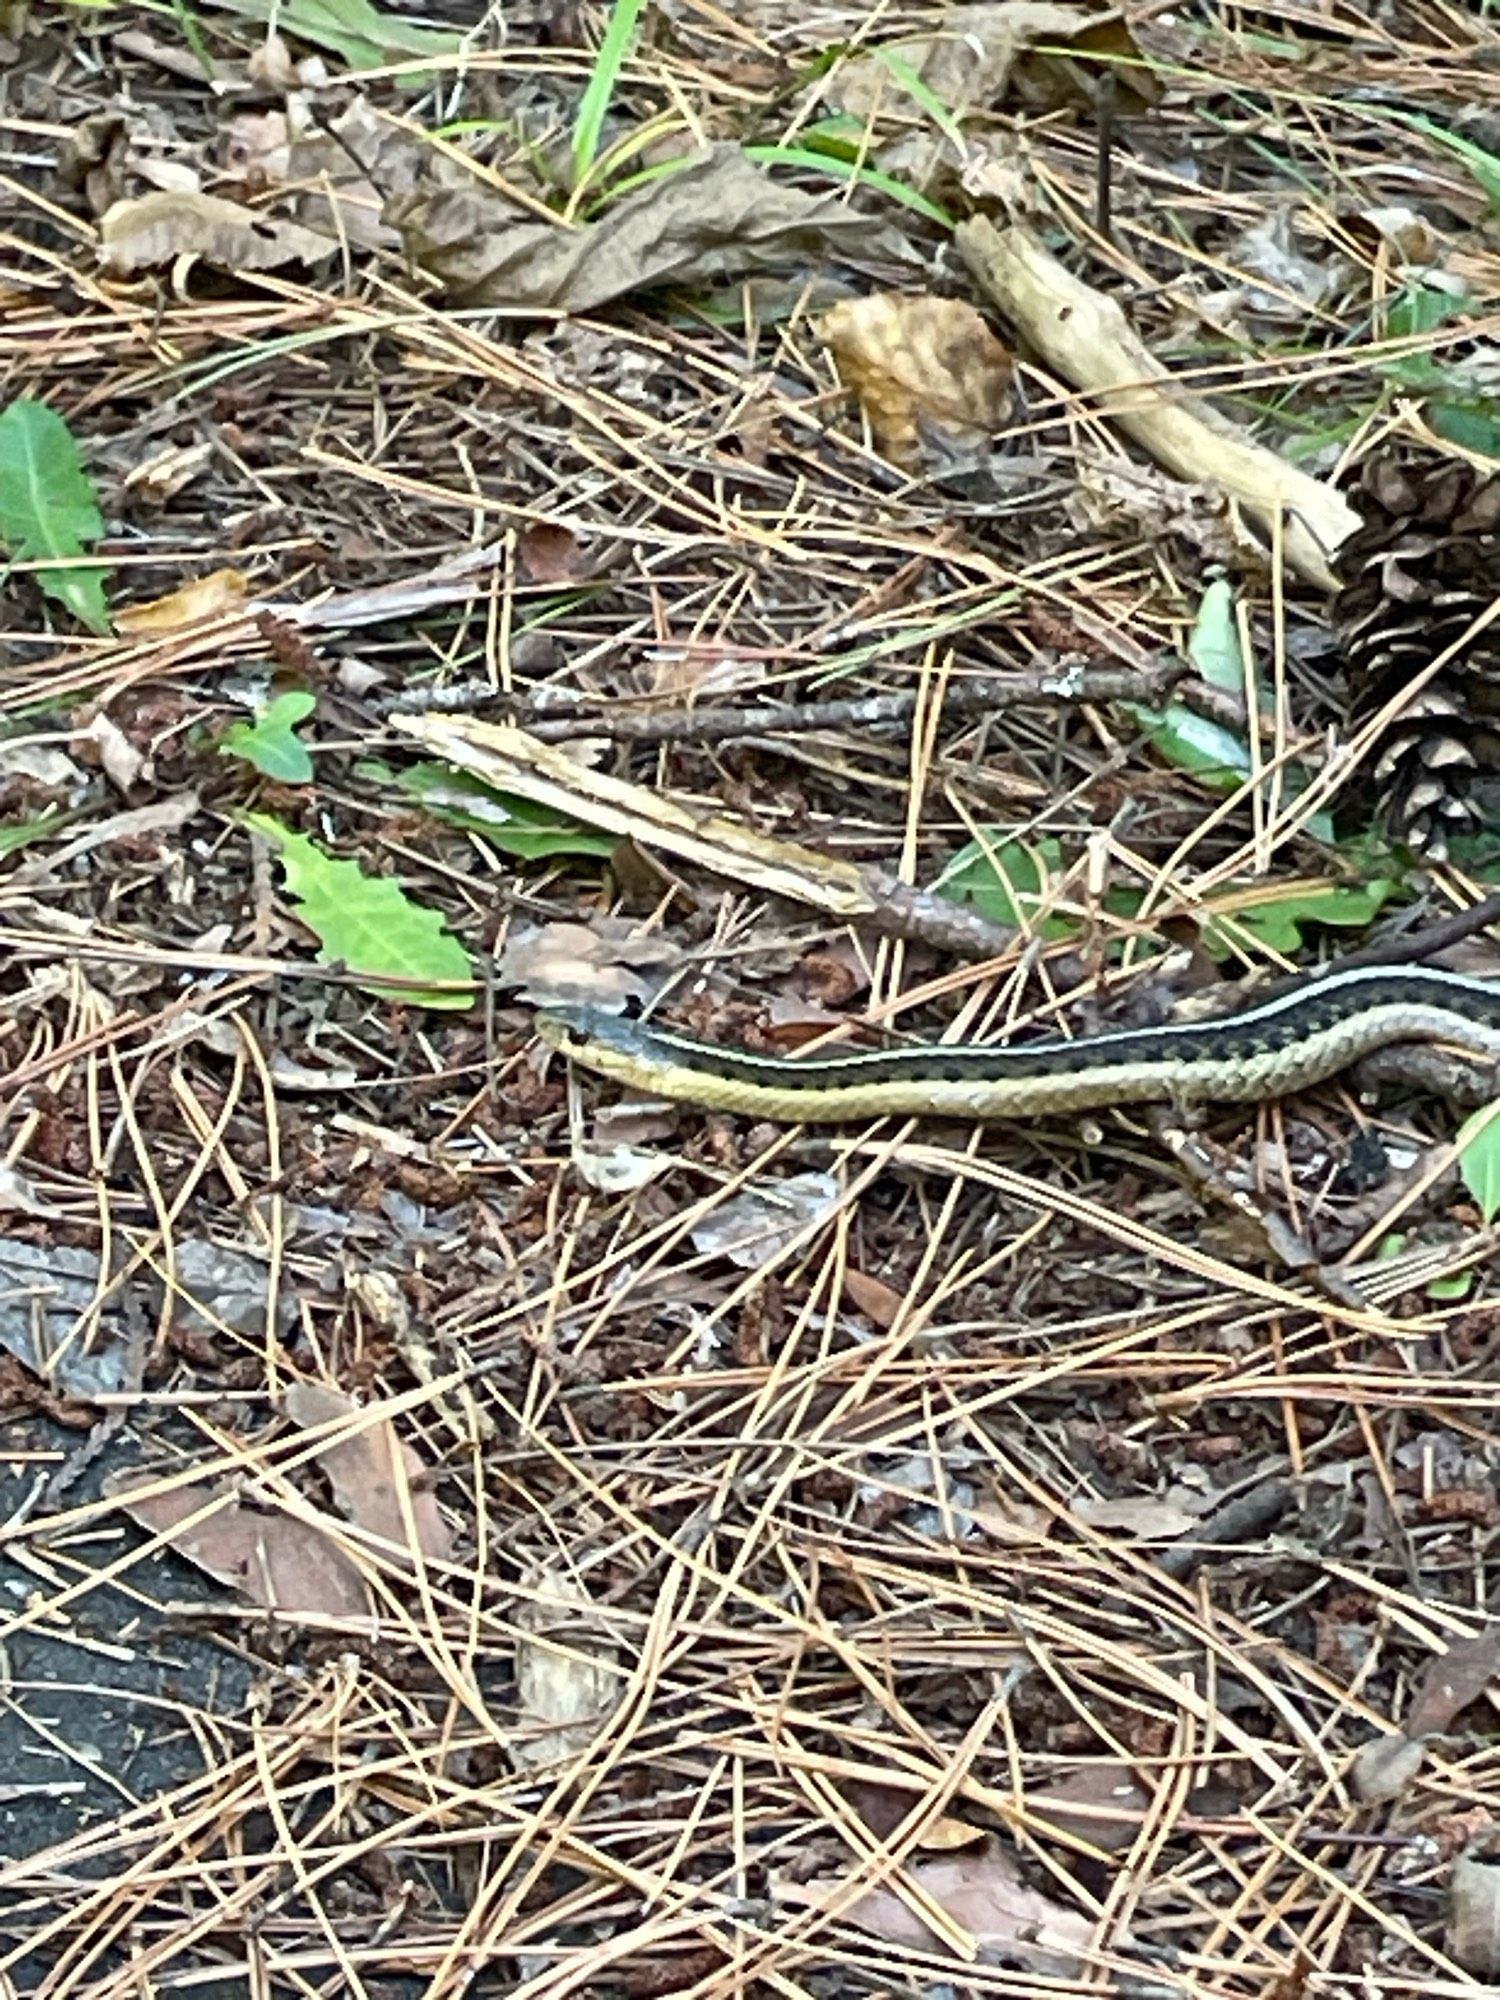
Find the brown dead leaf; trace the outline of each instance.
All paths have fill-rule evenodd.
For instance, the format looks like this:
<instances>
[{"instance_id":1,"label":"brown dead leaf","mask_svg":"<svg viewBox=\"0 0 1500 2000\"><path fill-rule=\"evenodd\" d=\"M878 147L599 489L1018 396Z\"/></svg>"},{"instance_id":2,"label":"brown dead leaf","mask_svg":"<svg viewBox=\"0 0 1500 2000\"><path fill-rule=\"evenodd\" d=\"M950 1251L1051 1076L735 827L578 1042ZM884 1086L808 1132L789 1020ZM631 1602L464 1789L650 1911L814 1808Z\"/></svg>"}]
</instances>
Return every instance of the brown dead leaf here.
<instances>
[{"instance_id":1,"label":"brown dead leaf","mask_svg":"<svg viewBox=\"0 0 1500 2000\"><path fill-rule=\"evenodd\" d=\"M920 469L924 459L920 419L940 428L953 446L998 429L1010 408L1012 367L1011 355L974 307L964 301L895 293L882 293L840 302L823 315L816 329L833 353L841 378L858 396L883 454L910 471Z\"/></svg>"},{"instance_id":2,"label":"brown dead leaf","mask_svg":"<svg viewBox=\"0 0 1500 2000\"><path fill-rule=\"evenodd\" d=\"M584 566L583 544L571 530L559 523L535 522L522 529L517 542L517 553L521 566L529 580L545 584L567 583L577 579Z\"/></svg>"},{"instance_id":3,"label":"brown dead leaf","mask_svg":"<svg viewBox=\"0 0 1500 2000\"><path fill-rule=\"evenodd\" d=\"M273 270L290 263L316 264L338 252L338 242L288 221L276 219L225 199L200 193L159 192L114 203L101 219L99 233L101 265L109 274L127 276L183 258L195 258L232 273Z\"/></svg>"},{"instance_id":4,"label":"brown dead leaf","mask_svg":"<svg viewBox=\"0 0 1500 2000\"><path fill-rule=\"evenodd\" d=\"M981 1851L908 1864L904 1877L934 1902L987 1955L1061 1978L1074 1976L1092 1933L1092 1922L1023 1883L1008 1855L991 1842ZM886 1941L925 1950L946 1949L946 1941L892 1888L882 1886L865 1892L841 1913L841 1919ZM822 1878L803 1883L777 1883L777 1899L803 1908L835 1910L847 1886L842 1878Z\"/></svg>"},{"instance_id":5,"label":"brown dead leaf","mask_svg":"<svg viewBox=\"0 0 1500 2000\"><path fill-rule=\"evenodd\" d=\"M692 1244L700 1253L722 1255L739 1268L755 1271L776 1260L807 1229L820 1223L835 1212L841 1198L840 1182L833 1174L814 1171L755 1182L711 1210L691 1231Z\"/></svg>"},{"instance_id":6,"label":"brown dead leaf","mask_svg":"<svg viewBox=\"0 0 1500 2000\"><path fill-rule=\"evenodd\" d=\"M209 466L214 454L214 446L206 440L197 440L190 444L169 446L132 466L122 480L123 489L155 506L163 506Z\"/></svg>"},{"instance_id":7,"label":"brown dead leaf","mask_svg":"<svg viewBox=\"0 0 1500 2000\"><path fill-rule=\"evenodd\" d=\"M360 1426L334 1436L317 1450L317 1460L329 1479L336 1502L344 1516L369 1533L400 1547L410 1548L411 1536L403 1513L402 1488L406 1488L419 1551L424 1558L447 1559L453 1538L430 1488L423 1484L424 1465L414 1449L400 1442L390 1419L371 1415L345 1393L317 1382L292 1383L282 1399L285 1412L299 1428L310 1429L344 1418Z\"/></svg>"},{"instance_id":8,"label":"brown dead leaf","mask_svg":"<svg viewBox=\"0 0 1500 2000\"><path fill-rule=\"evenodd\" d=\"M496 985L519 989L523 997L542 1007L583 1003L621 1012L630 1002L651 999L660 986L631 968L664 966L676 958L675 948L660 937L645 936L632 924L605 918L594 927L568 922L513 926L495 966Z\"/></svg>"},{"instance_id":9,"label":"brown dead leaf","mask_svg":"<svg viewBox=\"0 0 1500 2000\"><path fill-rule=\"evenodd\" d=\"M122 606L114 615L118 629L131 634L165 633L240 609L249 592L249 577L236 569L227 566L186 583L163 596L143 604Z\"/></svg>"},{"instance_id":10,"label":"brown dead leaf","mask_svg":"<svg viewBox=\"0 0 1500 2000\"><path fill-rule=\"evenodd\" d=\"M1057 1520L1048 1510L1032 1502L1015 1497L997 1486L993 1488L987 1501L965 1510L977 1527L997 1541L1007 1546L1033 1546L1048 1539L1056 1530Z\"/></svg>"},{"instance_id":11,"label":"brown dead leaf","mask_svg":"<svg viewBox=\"0 0 1500 2000\"><path fill-rule=\"evenodd\" d=\"M1425 1744L1404 1734L1381 1735L1364 1744L1356 1754L1350 1768L1350 1784L1356 1798L1364 1802L1388 1801L1403 1795L1420 1769L1425 1757Z\"/></svg>"},{"instance_id":12,"label":"brown dead leaf","mask_svg":"<svg viewBox=\"0 0 1500 2000\"><path fill-rule=\"evenodd\" d=\"M1488 1981L1500 1974L1500 1863L1482 1850L1470 1849L1456 1859L1450 1881L1450 1911L1446 1945L1451 1956L1464 1969Z\"/></svg>"},{"instance_id":13,"label":"brown dead leaf","mask_svg":"<svg viewBox=\"0 0 1500 2000\"><path fill-rule=\"evenodd\" d=\"M1051 1780L1026 1796L1027 1811L1045 1824L1038 1831L1051 1830L1109 1852L1122 1851L1135 1841L1151 1798L1129 1765L1117 1760L1103 1759Z\"/></svg>"},{"instance_id":14,"label":"brown dead leaf","mask_svg":"<svg viewBox=\"0 0 1500 2000\"><path fill-rule=\"evenodd\" d=\"M221 130L222 157L226 174L247 189L256 191L282 183L288 178L290 165L290 130L286 112L277 108L264 111L244 111L227 120Z\"/></svg>"},{"instance_id":15,"label":"brown dead leaf","mask_svg":"<svg viewBox=\"0 0 1500 2000\"><path fill-rule=\"evenodd\" d=\"M934 32L902 39L844 65L835 75L828 93L829 102L862 121L883 105L907 101L899 75L885 56L895 56L960 120L966 112L994 106L1010 93L1037 109L1092 99L1100 66L1081 66L1078 58L1139 55L1119 12L1054 3L1050 0L991 0L991 4L955 5L942 16ZM1128 87L1144 98L1155 82L1138 62L1112 65ZM1040 45L1049 45L1046 55L1036 53ZM1067 48L1072 56L1051 52Z\"/></svg>"},{"instance_id":16,"label":"brown dead leaf","mask_svg":"<svg viewBox=\"0 0 1500 2000\"><path fill-rule=\"evenodd\" d=\"M1443 1733L1463 1709L1479 1699L1500 1670L1500 1622L1488 1626L1475 1635L1452 1643L1446 1653L1428 1662L1417 1680L1405 1725L1406 1736L1417 1738Z\"/></svg>"},{"instance_id":17,"label":"brown dead leaf","mask_svg":"<svg viewBox=\"0 0 1500 2000\"><path fill-rule=\"evenodd\" d=\"M918 1801L916 1794L872 1779L849 1779L840 1782L840 1792L865 1825L882 1841L889 1840L908 1817ZM942 1813L924 1828L918 1843L923 1852L945 1852L974 1845L986 1838L985 1830Z\"/></svg>"},{"instance_id":18,"label":"brown dead leaf","mask_svg":"<svg viewBox=\"0 0 1500 2000\"><path fill-rule=\"evenodd\" d=\"M626 1682L619 1649L584 1588L568 1573L541 1564L521 1579L530 1595L519 1605L515 1619L522 1632L516 1651L516 1685L521 1716L534 1727L508 1745L513 1763L521 1770L534 1769L576 1754L593 1741L603 1720L617 1708Z\"/></svg>"},{"instance_id":19,"label":"brown dead leaf","mask_svg":"<svg viewBox=\"0 0 1500 2000\"><path fill-rule=\"evenodd\" d=\"M419 190L388 203L385 217L401 231L408 255L441 283L451 302L544 312L586 313L619 298L669 283L695 288L778 266L814 269L843 253L860 261L910 266L916 254L897 230L851 207L841 194L815 195L774 180L733 143L710 147L613 204L605 217L577 228L540 218L466 175L461 185Z\"/></svg>"},{"instance_id":20,"label":"brown dead leaf","mask_svg":"<svg viewBox=\"0 0 1500 2000\"><path fill-rule=\"evenodd\" d=\"M358 1569L331 1538L312 1524L278 1511L255 1511L226 1486L192 1483L152 1492L158 1475L134 1470L107 1478L104 1489L142 1528L164 1536L178 1554L267 1610L287 1618L367 1619L371 1612L368 1590ZM216 1511L190 1526L191 1517L218 1499Z\"/></svg>"},{"instance_id":21,"label":"brown dead leaf","mask_svg":"<svg viewBox=\"0 0 1500 2000\"><path fill-rule=\"evenodd\" d=\"M845 1268L843 1280L845 1294L854 1307L881 1330L888 1330L897 1322L905 1303L904 1296L882 1280L853 1268Z\"/></svg>"}]
</instances>

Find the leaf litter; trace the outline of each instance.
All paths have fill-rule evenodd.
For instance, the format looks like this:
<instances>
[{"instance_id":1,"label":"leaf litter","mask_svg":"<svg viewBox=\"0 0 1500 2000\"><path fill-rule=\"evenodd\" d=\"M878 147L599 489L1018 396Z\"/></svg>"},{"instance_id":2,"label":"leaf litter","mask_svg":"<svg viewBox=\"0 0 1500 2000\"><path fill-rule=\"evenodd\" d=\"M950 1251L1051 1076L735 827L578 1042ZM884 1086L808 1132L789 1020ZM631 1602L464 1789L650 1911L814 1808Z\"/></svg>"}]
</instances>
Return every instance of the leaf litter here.
<instances>
[{"instance_id":1,"label":"leaf litter","mask_svg":"<svg viewBox=\"0 0 1500 2000\"><path fill-rule=\"evenodd\" d=\"M236 1L83 30L78 10L33 3L3 21L12 117L0 426L4 1245L7 1854L0 1971L49 1992L202 1986L243 1955L246 1908L267 1988L368 1986L376 1961L446 1996L482 1966L497 1991L1073 1990L1245 2000L1493 1977L1490 1535L1500 1510L1493 1409L1493 1120L1462 1128L1425 1069L1383 1097L1371 1074L1212 1121L1195 1180L1138 1119L821 1134L629 1105L539 1058L532 1010L583 999L759 1051L1149 1023L1184 996L1481 912L1497 867L1494 791L1446 862L1400 850L1374 825L1324 585L1370 457L1453 449L1495 457L1493 22L1399 3L1365 19L1022 6L381 8Z\"/></svg>"}]
</instances>

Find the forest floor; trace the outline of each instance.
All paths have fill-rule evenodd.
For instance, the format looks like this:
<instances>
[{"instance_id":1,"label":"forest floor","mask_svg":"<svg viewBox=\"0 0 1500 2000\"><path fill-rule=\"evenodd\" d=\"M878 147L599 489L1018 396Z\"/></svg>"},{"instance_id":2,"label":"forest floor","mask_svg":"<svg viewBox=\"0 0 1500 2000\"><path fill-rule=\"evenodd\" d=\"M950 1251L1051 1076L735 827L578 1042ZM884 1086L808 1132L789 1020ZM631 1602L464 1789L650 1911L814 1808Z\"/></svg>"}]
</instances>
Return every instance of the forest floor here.
<instances>
[{"instance_id":1,"label":"forest floor","mask_svg":"<svg viewBox=\"0 0 1500 2000\"><path fill-rule=\"evenodd\" d=\"M1447 1067L1401 1059L1175 1133L1141 1107L974 1127L910 1120L819 1130L639 1101L562 1064L534 1035L536 1009L584 1000L783 1058L815 1042L988 1038L1155 1022L1184 998L1482 922L1500 843L1482 784L1440 860L1384 833L1329 585L1364 466L1500 458L1500 13L1469 4L790 5L787 0L181 1L135 6L0 4L0 543L0 1065L6 1109L0 1241L0 1991L41 1996L590 1995L1116 1994L1127 2000L1458 1995L1500 1974L1500 1762L1492 1710L1500 1486L1493 1261L1500 1170ZM1238 483L1205 437L1254 442Z\"/></svg>"}]
</instances>

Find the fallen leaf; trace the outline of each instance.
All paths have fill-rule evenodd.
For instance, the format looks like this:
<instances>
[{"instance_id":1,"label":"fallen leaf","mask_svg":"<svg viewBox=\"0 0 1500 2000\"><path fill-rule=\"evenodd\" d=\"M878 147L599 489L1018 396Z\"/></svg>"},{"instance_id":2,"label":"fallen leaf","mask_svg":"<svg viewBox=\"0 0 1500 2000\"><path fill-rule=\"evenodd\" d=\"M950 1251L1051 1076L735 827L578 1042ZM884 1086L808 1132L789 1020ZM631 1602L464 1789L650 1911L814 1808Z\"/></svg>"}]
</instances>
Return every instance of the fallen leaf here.
<instances>
[{"instance_id":1,"label":"fallen leaf","mask_svg":"<svg viewBox=\"0 0 1500 2000\"><path fill-rule=\"evenodd\" d=\"M925 459L921 420L946 433L950 447L995 432L1004 423L1011 403L1012 357L975 308L962 300L881 292L840 302L823 315L815 329L833 353L841 378L858 396L880 449L894 463L913 471L921 468Z\"/></svg>"},{"instance_id":2,"label":"fallen leaf","mask_svg":"<svg viewBox=\"0 0 1500 2000\"><path fill-rule=\"evenodd\" d=\"M831 1173L810 1172L746 1188L710 1212L691 1232L694 1247L702 1254L720 1254L741 1269L761 1269L784 1252L805 1229L824 1220L836 1210L841 1194L840 1183Z\"/></svg>"},{"instance_id":3,"label":"fallen leaf","mask_svg":"<svg viewBox=\"0 0 1500 2000\"><path fill-rule=\"evenodd\" d=\"M98 711L74 736L75 743L90 745L100 766L117 790L128 794L140 777L147 760L112 719L102 711Z\"/></svg>"},{"instance_id":4,"label":"fallen leaf","mask_svg":"<svg viewBox=\"0 0 1500 2000\"><path fill-rule=\"evenodd\" d=\"M1304 254L1294 240L1294 217L1287 208L1277 208L1230 241L1223 254L1237 271L1262 280L1267 288L1251 287L1248 304L1264 316L1299 322L1309 307L1316 307L1351 274L1348 259L1329 257L1319 260Z\"/></svg>"},{"instance_id":5,"label":"fallen leaf","mask_svg":"<svg viewBox=\"0 0 1500 2000\"><path fill-rule=\"evenodd\" d=\"M857 1310L883 1331L895 1325L905 1305L905 1297L883 1281L850 1267L845 1269L843 1279L845 1295Z\"/></svg>"},{"instance_id":6,"label":"fallen leaf","mask_svg":"<svg viewBox=\"0 0 1500 2000\"><path fill-rule=\"evenodd\" d=\"M1172 1539L1185 1533L1196 1524L1197 1516L1172 1502L1150 1497L1114 1499L1096 1499L1085 1497L1072 1503L1072 1512L1088 1525L1141 1538Z\"/></svg>"},{"instance_id":7,"label":"fallen leaf","mask_svg":"<svg viewBox=\"0 0 1500 2000\"><path fill-rule=\"evenodd\" d=\"M79 1330L88 1325L104 1286L98 1254L63 1243L37 1244L22 1239L0 1238L0 1345L56 1392L84 1400L130 1387L131 1357L127 1331L110 1315L85 1338Z\"/></svg>"},{"instance_id":8,"label":"fallen leaf","mask_svg":"<svg viewBox=\"0 0 1500 2000\"><path fill-rule=\"evenodd\" d=\"M400 229L408 255L441 283L451 302L544 312L588 313L611 301L669 283L689 289L781 265L813 269L842 254L863 264L877 261L907 267L916 255L901 233L851 206L841 194L815 195L776 181L734 144L720 144L701 152L614 202L603 217L578 228L540 218L466 175L462 185L425 188L387 203L386 219Z\"/></svg>"},{"instance_id":9,"label":"fallen leaf","mask_svg":"<svg viewBox=\"0 0 1500 2000\"><path fill-rule=\"evenodd\" d=\"M646 1002L660 987L631 968L638 966L661 966L675 959L675 947L659 936L643 936L635 925L607 919L592 927L565 921L540 925L515 924L495 965L495 984L519 989L523 997L542 1007L587 1004L619 1013L632 1001Z\"/></svg>"},{"instance_id":10,"label":"fallen leaf","mask_svg":"<svg viewBox=\"0 0 1500 2000\"><path fill-rule=\"evenodd\" d=\"M175 630L241 609L247 598L250 578L235 568L225 567L183 584L165 595L143 604L123 606L115 614L116 627L122 632L140 634L160 633Z\"/></svg>"},{"instance_id":11,"label":"fallen leaf","mask_svg":"<svg viewBox=\"0 0 1500 2000\"><path fill-rule=\"evenodd\" d=\"M571 582L579 576L585 566L583 544L571 530L559 523L536 522L523 529L517 538L517 553L522 569L531 581L547 584Z\"/></svg>"},{"instance_id":12,"label":"fallen leaf","mask_svg":"<svg viewBox=\"0 0 1500 2000\"><path fill-rule=\"evenodd\" d=\"M1481 1697L1500 1670L1500 1623L1493 1623L1469 1638L1454 1641L1445 1653L1427 1663L1418 1678L1405 1722L1405 1734L1415 1739L1444 1732L1462 1710Z\"/></svg>"},{"instance_id":13,"label":"fallen leaf","mask_svg":"<svg viewBox=\"0 0 1500 2000\"><path fill-rule=\"evenodd\" d=\"M602 1721L616 1710L626 1683L618 1647L587 1592L568 1574L540 1564L520 1580L527 1595L517 1607L516 1622L522 1634L517 1644L515 1667L517 1696L522 1720L533 1727L510 1741L508 1751L517 1769L531 1770L576 1754L593 1742Z\"/></svg>"},{"instance_id":14,"label":"fallen leaf","mask_svg":"<svg viewBox=\"0 0 1500 2000\"><path fill-rule=\"evenodd\" d=\"M570 1148L570 1160L576 1174L589 1187L606 1194L621 1194L635 1192L670 1169L675 1163L670 1155L643 1148L619 1145L601 1146L575 1140Z\"/></svg>"},{"instance_id":15,"label":"fallen leaf","mask_svg":"<svg viewBox=\"0 0 1500 2000\"><path fill-rule=\"evenodd\" d=\"M1350 1785L1357 1799L1366 1802L1386 1801L1402 1796L1418 1772L1425 1758L1425 1743L1402 1734L1380 1736L1363 1745L1350 1766Z\"/></svg>"},{"instance_id":16,"label":"fallen leaf","mask_svg":"<svg viewBox=\"0 0 1500 2000\"><path fill-rule=\"evenodd\" d=\"M1055 1531L1058 1522L1049 1511L1035 1503L1017 1498L998 1487L992 1487L988 1501L971 1507L967 1510L975 1525L992 1538L1008 1546L1033 1546L1047 1540Z\"/></svg>"},{"instance_id":17,"label":"fallen leaf","mask_svg":"<svg viewBox=\"0 0 1500 2000\"><path fill-rule=\"evenodd\" d=\"M193 1482L153 1492L159 1475L133 1470L106 1478L104 1489L142 1528L165 1537L173 1549L217 1581L235 1589L265 1609L288 1618L366 1619L371 1611L368 1590L358 1569L330 1537L311 1524L276 1510L262 1512L250 1508L228 1487ZM190 1526L191 1517L215 1501L214 1511Z\"/></svg>"},{"instance_id":18,"label":"fallen leaf","mask_svg":"<svg viewBox=\"0 0 1500 2000\"><path fill-rule=\"evenodd\" d=\"M369 1533L399 1547L411 1548L411 1537L402 1507L402 1487L407 1492L418 1549L424 1558L445 1560L451 1552L453 1538L430 1486L425 1483L423 1462L412 1447L401 1443L389 1418L373 1416L351 1397L322 1383L292 1383L283 1396L284 1411L299 1428L310 1429L344 1418L352 1425L317 1448L317 1461L329 1479L336 1504L344 1516Z\"/></svg>"},{"instance_id":19,"label":"fallen leaf","mask_svg":"<svg viewBox=\"0 0 1500 2000\"><path fill-rule=\"evenodd\" d=\"M1036 108L1092 98L1094 77L1104 72L1100 61L1087 73L1066 56L1034 54L1037 45L1070 46L1076 57L1116 55L1136 60L1112 65L1124 86L1143 98L1154 89L1128 29L1114 10L1100 11L1043 0L992 0L992 4L956 5L942 15L934 31L883 45L838 69L828 90L828 102L861 121L907 94L905 78L911 76L959 122L967 111L993 107L1011 90Z\"/></svg>"},{"instance_id":20,"label":"fallen leaf","mask_svg":"<svg viewBox=\"0 0 1500 2000\"><path fill-rule=\"evenodd\" d=\"M265 111L244 111L226 120L221 129L222 158L226 173L236 181L256 190L284 182L289 176L291 142L288 115L284 110L272 109Z\"/></svg>"},{"instance_id":21,"label":"fallen leaf","mask_svg":"<svg viewBox=\"0 0 1500 2000\"><path fill-rule=\"evenodd\" d=\"M1130 1766L1118 1760L1100 1759L1057 1778L1026 1794L1027 1813L1042 1823L1036 1830L1070 1836L1109 1853L1123 1850L1135 1842L1151 1797Z\"/></svg>"},{"instance_id":22,"label":"fallen leaf","mask_svg":"<svg viewBox=\"0 0 1500 2000\"><path fill-rule=\"evenodd\" d=\"M198 258L217 268L233 272L269 271L294 262L316 264L338 253L338 241L223 199L201 193L161 192L113 203L99 225L100 263L109 274L127 276L186 257Z\"/></svg>"},{"instance_id":23,"label":"fallen leaf","mask_svg":"<svg viewBox=\"0 0 1500 2000\"><path fill-rule=\"evenodd\" d=\"M867 1827L881 1840L888 1840L906 1820L917 1803L917 1794L869 1779L849 1779L841 1783L840 1790L848 1803ZM984 1829L943 1813L926 1825L917 1843L923 1852L948 1852L974 1845L987 1837Z\"/></svg>"},{"instance_id":24,"label":"fallen leaf","mask_svg":"<svg viewBox=\"0 0 1500 2000\"><path fill-rule=\"evenodd\" d=\"M197 440L189 444L169 446L132 466L125 474L122 483L124 491L138 496L153 506L163 507L211 464L215 447L206 440ZM132 607L126 607L117 622L126 630Z\"/></svg>"},{"instance_id":25,"label":"fallen leaf","mask_svg":"<svg viewBox=\"0 0 1500 2000\"><path fill-rule=\"evenodd\" d=\"M1008 1856L992 1842L985 1849L936 1860L911 1862L904 1871L906 1879L934 1901L986 1956L1061 1978L1075 1976L1094 1929L1090 1921L1025 1884ZM948 1949L947 1943L893 1888L879 1887L862 1893L839 1918L886 1941L926 1951ZM847 1890L843 1878L822 1878L803 1883L777 1883L777 1900L816 1910L832 1908Z\"/></svg>"},{"instance_id":26,"label":"fallen leaf","mask_svg":"<svg viewBox=\"0 0 1500 2000\"><path fill-rule=\"evenodd\" d=\"M1500 1973L1500 1863L1473 1848L1460 1855L1454 1864L1450 1881L1450 1910L1446 1943L1450 1956L1466 1970L1488 1980Z\"/></svg>"}]
</instances>

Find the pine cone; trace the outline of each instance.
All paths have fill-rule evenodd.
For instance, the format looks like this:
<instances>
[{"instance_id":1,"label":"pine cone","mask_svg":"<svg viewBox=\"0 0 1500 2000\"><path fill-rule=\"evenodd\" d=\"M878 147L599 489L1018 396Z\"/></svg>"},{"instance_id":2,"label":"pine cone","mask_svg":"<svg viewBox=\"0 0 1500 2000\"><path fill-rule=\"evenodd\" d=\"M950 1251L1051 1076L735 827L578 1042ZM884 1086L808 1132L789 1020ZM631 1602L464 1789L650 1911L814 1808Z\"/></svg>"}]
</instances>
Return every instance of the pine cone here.
<instances>
[{"instance_id":1,"label":"pine cone","mask_svg":"<svg viewBox=\"0 0 1500 2000\"><path fill-rule=\"evenodd\" d=\"M1365 461L1352 497L1363 521L1338 554L1342 585L1333 605L1333 627L1346 664L1351 727L1359 727L1420 678L1500 592L1500 475L1483 475L1453 458L1384 456ZM1394 837L1441 859L1451 835L1475 828L1479 814L1470 794L1477 772L1500 765L1500 625L1499 621L1476 636L1432 675L1386 725L1366 766L1376 812Z\"/></svg>"}]
</instances>

